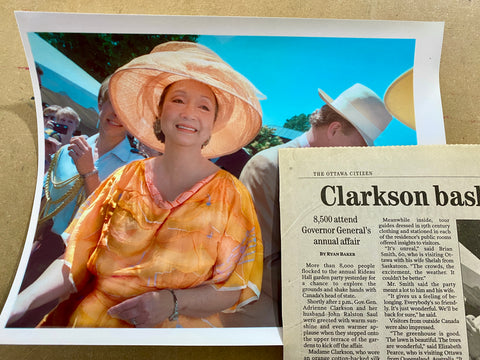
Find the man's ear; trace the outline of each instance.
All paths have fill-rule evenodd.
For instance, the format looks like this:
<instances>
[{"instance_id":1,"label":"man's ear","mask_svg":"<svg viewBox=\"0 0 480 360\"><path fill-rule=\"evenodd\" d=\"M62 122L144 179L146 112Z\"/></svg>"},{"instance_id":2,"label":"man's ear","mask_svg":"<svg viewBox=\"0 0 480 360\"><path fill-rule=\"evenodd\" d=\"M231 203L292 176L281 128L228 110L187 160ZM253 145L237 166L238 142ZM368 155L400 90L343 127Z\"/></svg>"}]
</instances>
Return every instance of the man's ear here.
<instances>
[{"instance_id":1,"label":"man's ear","mask_svg":"<svg viewBox=\"0 0 480 360\"><path fill-rule=\"evenodd\" d=\"M338 133L338 132L342 131L342 125L341 123L337 121L333 121L328 125L327 132L327 138L330 140L334 138Z\"/></svg>"}]
</instances>

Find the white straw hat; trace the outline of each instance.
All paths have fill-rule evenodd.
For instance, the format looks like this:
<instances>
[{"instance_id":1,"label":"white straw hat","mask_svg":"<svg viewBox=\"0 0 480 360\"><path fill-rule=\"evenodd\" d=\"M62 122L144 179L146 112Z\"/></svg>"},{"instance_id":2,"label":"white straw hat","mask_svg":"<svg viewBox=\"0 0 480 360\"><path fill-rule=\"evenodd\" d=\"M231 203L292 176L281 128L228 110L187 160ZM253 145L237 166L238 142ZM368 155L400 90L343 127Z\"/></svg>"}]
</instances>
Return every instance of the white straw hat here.
<instances>
[{"instance_id":1,"label":"white straw hat","mask_svg":"<svg viewBox=\"0 0 480 360\"><path fill-rule=\"evenodd\" d=\"M365 86L357 83L343 92L334 100L319 88L318 91L319 95L326 104L351 123L359 132L369 146L373 145L374 140L379 136L391 121L392 117L385 107L383 102L372 90Z\"/></svg>"}]
</instances>

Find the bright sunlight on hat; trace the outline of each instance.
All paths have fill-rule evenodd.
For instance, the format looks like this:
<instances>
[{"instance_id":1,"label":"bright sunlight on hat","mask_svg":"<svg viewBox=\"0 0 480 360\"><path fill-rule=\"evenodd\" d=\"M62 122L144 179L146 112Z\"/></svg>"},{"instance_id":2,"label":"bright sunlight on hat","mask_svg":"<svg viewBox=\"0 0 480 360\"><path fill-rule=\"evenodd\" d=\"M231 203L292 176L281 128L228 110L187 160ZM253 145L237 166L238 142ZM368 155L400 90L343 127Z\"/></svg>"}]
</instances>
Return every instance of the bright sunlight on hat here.
<instances>
[{"instance_id":1,"label":"bright sunlight on hat","mask_svg":"<svg viewBox=\"0 0 480 360\"><path fill-rule=\"evenodd\" d=\"M369 146L373 145L374 140L383 132L392 119L392 117L385 107L383 102L372 90L365 86L357 83L343 92L334 100L319 88L318 90L319 96L333 109L352 124L359 132Z\"/></svg>"},{"instance_id":2,"label":"bright sunlight on hat","mask_svg":"<svg viewBox=\"0 0 480 360\"><path fill-rule=\"evenodd\" d=\"M149 147L161 152L164 152L164 144L158 140L153 131L153 124L159 115L159 99L165 87L179 80L190 79L196 80L210 86L216 97L218 104L218 113L210 141L202 150L203 157L211 158L233 153L253 140L261 128L262 112L259 100L265 98L247 79L236 71L212 51L203 45L187 42L167 42L154 48L151 53L136 58L117 70L112 77L109 84L110 99L117 115L131 134Z\"/></svg>"}]
</instances>

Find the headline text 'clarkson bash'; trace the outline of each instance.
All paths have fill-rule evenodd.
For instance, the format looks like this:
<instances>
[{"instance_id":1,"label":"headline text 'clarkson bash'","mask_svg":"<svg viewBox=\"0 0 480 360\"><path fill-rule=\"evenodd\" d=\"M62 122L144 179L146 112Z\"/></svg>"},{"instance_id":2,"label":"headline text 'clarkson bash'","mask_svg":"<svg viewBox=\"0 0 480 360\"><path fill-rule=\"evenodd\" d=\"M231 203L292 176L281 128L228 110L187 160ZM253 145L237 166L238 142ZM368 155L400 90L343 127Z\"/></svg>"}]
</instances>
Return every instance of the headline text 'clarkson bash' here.
<instances>
[{"instance_id":1,"label":"headline text 'clarkson bash'","mask_svg":"<svg viewBox=\"0 0 480 360\"><path fill-rule=\"evenodd\" d=\"M329 206L397 206L401 205L406 206L430 206L433 198L433 206L480 206L480 185L475 185L471 191L464 191L450 190L448 191L440 189L439 185L433 185L433 189L430 195L426 191L420 190L411 191L387 190L379 189L378 185L372 185L370 190L359 191L349 190L340 185L326 185L321 190L321 200L324 205Z\"/></svg>"}]
</instances>

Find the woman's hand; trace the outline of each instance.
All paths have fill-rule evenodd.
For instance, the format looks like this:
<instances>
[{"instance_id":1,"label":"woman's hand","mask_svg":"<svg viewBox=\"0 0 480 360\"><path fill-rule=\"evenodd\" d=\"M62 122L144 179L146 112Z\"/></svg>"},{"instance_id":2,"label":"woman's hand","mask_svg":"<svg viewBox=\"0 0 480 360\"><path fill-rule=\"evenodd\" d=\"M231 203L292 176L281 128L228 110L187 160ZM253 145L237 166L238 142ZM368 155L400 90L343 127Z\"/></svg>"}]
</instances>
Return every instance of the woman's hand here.
<instances>
[{"instance_id":1,"label":"woman's hand","mask_svg":"<svg viewBox=\"0 0 480 360\"><path fill-rule=\"evenodd\" d=\"M95 169L92 152L92 150L85 137L81 136L77 136L72 138L68 147L68 153L72 158L76 166L77 170L80 175L84 175L91 172Z\"/></svg>"},{"instance_id":2,"label":"woman's hand","mask_svg":"<svg viewBox=\"0 0 480 360\"><path fill-rule=\"evenodd\" d=\"M161 290L146 293L124 301L117 305L112 307L108 310L108 314L113 317L121 319L137 327L154 327L160 324L172 314L174 310L174 301L172 293L167 290Z\"/></svg>"},{"instance_id":3,"label":"woman's hand","mask_svg":"<svg viewBox=\"0 0 480 360\"><path fill-rule=\"evenodd\" d=\"M111 307L108 311L110 316L121 319L137 327L154 327L158 325L174 313L175 303L173 295L169 290L161 290L149 292L127 300L115 306ZM175 294L178 300L177 305L178 313L185 316L197 318L207 317L233 306L240 296L241 290L227 291L218 291L208 284L200 287L185 289L175 289Z\"/></svg>"}]
</instances>

